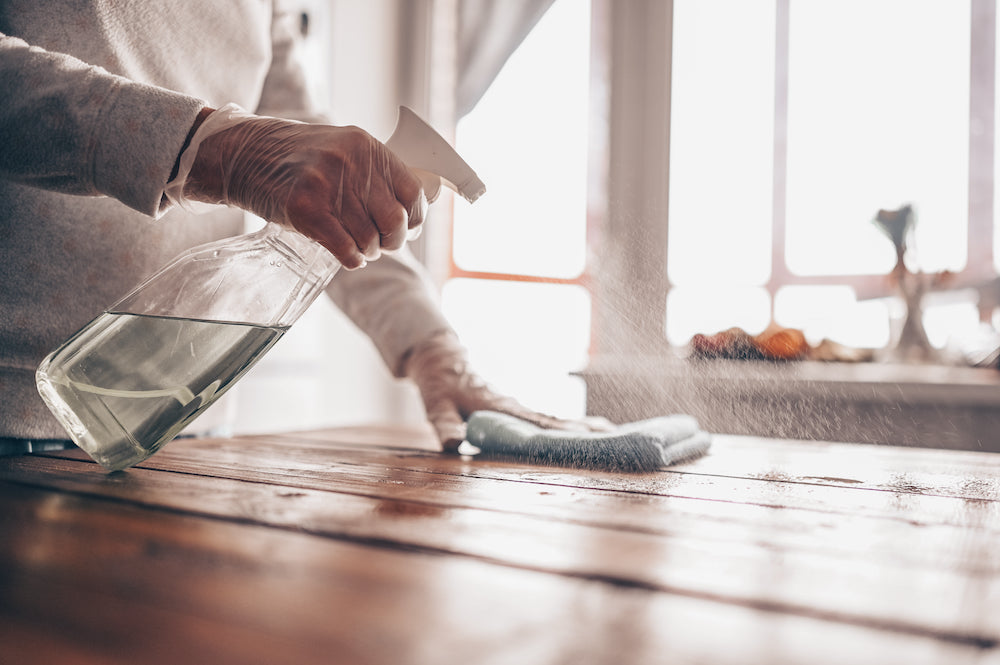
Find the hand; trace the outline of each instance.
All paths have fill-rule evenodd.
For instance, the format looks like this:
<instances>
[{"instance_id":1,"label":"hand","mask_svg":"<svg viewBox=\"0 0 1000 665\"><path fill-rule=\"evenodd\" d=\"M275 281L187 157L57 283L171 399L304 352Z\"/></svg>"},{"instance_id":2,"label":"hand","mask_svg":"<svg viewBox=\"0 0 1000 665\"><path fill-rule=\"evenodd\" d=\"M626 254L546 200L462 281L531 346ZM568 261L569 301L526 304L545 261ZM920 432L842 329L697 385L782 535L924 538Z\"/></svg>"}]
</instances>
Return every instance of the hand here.
<instances>
[{"instance_id":1,"label":"hand","mask_svg":"<svg viewBox=\"0 0 1000 665\"><path fill-rule=\"evenodd\" d=\"M476 410L490 410L506 413L546 428L579 431L604 431L614 428L610 422L602 418L587 418L579 421L565 420L532 411L511 398L496 393L470 369L465 350L452 332L442 332L417 345L406 360L405 372L419 388L428 419L435 429L444 452L456 452L466 435L466 419Z\"/></svg>"},{"instance_id":2,"label":"hand","mask_svg":"<svg viewBox=\"0 0 1000 665\"><path fill-rule=\"evenodd\" d=\"M271 222L289 226L324 245L346 269L358 268L379 257L382 250L395 250L403 247L408 231L422 224L427 204L418 178L387 147L359 128L308 124L248 114L234 107L226 107L209 115L193 137L189 150L196 149L183 189L183 196L190 200L239 206Z\"/></svg>"}]
</instances>

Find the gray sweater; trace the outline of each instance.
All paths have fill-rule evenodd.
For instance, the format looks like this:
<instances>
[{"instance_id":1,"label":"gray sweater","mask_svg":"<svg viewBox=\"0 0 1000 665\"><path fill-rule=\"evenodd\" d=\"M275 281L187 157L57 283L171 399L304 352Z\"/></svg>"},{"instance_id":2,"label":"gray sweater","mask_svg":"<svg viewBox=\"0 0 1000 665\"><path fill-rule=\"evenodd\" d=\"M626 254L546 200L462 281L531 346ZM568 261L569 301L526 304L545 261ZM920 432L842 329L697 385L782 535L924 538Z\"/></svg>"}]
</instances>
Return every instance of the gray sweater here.
<instances>
[{"instance_id":1,"label":"gray sweater","mask_svg":"<svg viewBox=\"0 0 1000 665\"><path fill-rule=\"evenodd\" d=\"M242 232L242 211L223 208L198 216L163 206L162 192L183 142L200 108L233 102L264 115L316 119L296 56L298 34L282 0L90 0L0 0L0 437L59 438L66 436L43 404L34 386L34 372L41 358L179 252L203 242ZM399 376L401 357L412 345L446 326L424 272L408 252L385 257L356 272L340 271L327 291L334 301L372 339L391 371Z\"/></svg>"}]
</instances>

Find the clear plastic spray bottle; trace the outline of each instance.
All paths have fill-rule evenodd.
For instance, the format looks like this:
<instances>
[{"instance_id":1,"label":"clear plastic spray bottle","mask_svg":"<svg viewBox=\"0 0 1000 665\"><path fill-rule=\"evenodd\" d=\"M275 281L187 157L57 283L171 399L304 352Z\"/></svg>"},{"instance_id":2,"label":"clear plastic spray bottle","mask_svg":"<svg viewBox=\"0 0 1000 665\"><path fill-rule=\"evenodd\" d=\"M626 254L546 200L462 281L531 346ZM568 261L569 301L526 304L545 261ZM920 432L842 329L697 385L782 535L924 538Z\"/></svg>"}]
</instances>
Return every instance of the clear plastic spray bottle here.
<instances>
[{"instance_id":1,"label":"clear plastic spray bottle","mask_svg":"<svg viewBox=\"0 0 1000 665\"><path fill-rule=\"evenodd\" d=\"M282 336L325 288L341 265L323 246L292 230L270 223L258 232L202 245L182 254L80 330L43 360L36 373L36 384L44 401L77 445L108 470L121 470L143 461L178 434L241 378ZM443 183L473 203L485 190L483 183L445 140L411 111L401 106L396 129L385 145L420 177L428 201L434 201Z\"/></svg>"}]
</instances>

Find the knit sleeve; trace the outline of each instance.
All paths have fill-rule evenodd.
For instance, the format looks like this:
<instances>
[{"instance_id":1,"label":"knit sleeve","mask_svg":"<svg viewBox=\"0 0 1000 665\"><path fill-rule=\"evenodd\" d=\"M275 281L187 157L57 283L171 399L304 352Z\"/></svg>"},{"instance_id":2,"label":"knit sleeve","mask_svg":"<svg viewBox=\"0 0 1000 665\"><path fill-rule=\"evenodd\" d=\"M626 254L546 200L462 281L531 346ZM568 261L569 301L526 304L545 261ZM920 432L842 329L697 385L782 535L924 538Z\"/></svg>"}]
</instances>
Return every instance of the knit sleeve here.
<instances>
[{"instance_id":1,"label":"knit sleeve","mask_svg":"<svg viewBox=\"0 0 1000 665\"><path fill-rule=\"evenodd\" d=\"M452 329L441 312L436 291L423 267L405 247L402 251L388 254L360 269L352 271L341 270L334 278L327 292L341 310L372 340L390 371L397 377L402 376L405 356L414 346L437 332Z\"/></svg>"},{"instance_id":2,"label":"knit sleeve","mask_svg":"<svg viewBox=\"0 0 1000 665\"><path fill-rule=\"evenodd\" d=\"M37 187L72 194L112 197L149 216L159 215L163 190L186 135L204 103L199 99L123 78L69 56L34 47L20 39L0 33L0 147L0 177Z\"/></svg>"}]
</instances>

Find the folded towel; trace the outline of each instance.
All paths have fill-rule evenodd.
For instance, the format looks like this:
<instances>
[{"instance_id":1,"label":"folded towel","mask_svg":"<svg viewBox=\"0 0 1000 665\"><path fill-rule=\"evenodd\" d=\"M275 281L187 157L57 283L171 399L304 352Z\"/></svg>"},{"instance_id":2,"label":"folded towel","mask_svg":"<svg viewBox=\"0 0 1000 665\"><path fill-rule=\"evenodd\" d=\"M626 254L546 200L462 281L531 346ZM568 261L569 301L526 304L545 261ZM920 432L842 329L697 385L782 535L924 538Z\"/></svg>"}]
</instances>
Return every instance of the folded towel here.
<instances>
[{"instance_id":1,"label":"folded towel","mask_svg":"<svg viewBox=\"0 0 1000 665\"><path fill-rule=\"evenodd\" d=\"M546 429L510 415L491 411L476 411L468 419L466 440L488 457L503 457L534 464L628 471L647 471L688 460L706 453L712 439L709 434L700 430L696 419L686 415L669 415L621 425L608 432L574 431Z\"/></svg>"}]
</instances>

